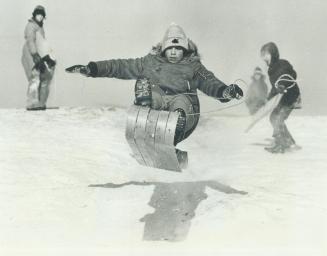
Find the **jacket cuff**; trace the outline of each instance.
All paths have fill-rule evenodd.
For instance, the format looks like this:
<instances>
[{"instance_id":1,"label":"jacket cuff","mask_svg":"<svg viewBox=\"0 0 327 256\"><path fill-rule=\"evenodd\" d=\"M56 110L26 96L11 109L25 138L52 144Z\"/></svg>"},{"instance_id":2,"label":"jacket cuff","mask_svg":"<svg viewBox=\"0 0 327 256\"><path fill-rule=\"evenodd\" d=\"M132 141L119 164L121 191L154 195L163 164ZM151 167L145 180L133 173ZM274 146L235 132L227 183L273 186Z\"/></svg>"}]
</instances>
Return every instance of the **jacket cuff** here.
<instances>
[{"instance_id":1,"label":"jacket cuff","mask_svg":"<svg viewBox=\"0 0 327 256\"><path fill-rule=\"evenodd\" d=\"M225 85L218 89L217 96L216 96L219 100L220 102L225 103L230 101L231 99L228 97L226 97L226 91L228 88L229 87Z\"/></svg>"},{"instance_id":2,"label":"jacket cuff","mask_svg":"<svg viewBox=\"0 0 327 256\"><path fill-rule=\"evenodd\" d=\"M89 62L88 65L87 65L90 71L90 74L88 74L92 77L96 77L98 74L98 68L96 63L94 62Z\"/></svg>"}]
</instances>

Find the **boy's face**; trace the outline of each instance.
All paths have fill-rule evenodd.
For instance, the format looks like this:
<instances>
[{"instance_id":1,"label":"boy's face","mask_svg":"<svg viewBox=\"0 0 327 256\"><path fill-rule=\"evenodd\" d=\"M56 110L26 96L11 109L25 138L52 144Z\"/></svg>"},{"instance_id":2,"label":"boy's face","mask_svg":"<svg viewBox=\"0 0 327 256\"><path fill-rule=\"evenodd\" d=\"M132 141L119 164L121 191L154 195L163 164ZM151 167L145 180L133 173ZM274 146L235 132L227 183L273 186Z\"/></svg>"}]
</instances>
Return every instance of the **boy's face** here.
<instances>
[{"instance_id":1,"label":"boy's face","mask_svg":"<svg viewBox=\"0 0 327 256\"><path fill-rule=\"evenodd\" d=\"M271 54L269 52L265 51L264 51L262 52L261 53L261 57L264 62L269 66L271 62Z\"/></svg>"},{"instance_id":2,"label":"boy's face","mask_svg":"<svg viewBox=\"0 0 327 256\"><path fill-rule=\"evenodd\" d=\"M172 63L176 63L180 62L183 58L184 54L183 48L179 47L173 47L169 48L165 51L165 55L169 62Z\"/></svg>"},{"instance_id":3,"label":"boy's face","mask_svg":"<svg viewBox=\"0 0 327 256\"><path fill-rule=\"evenodd\" d=\"M255 80L260 80L261 76L260 74L255 74L254 77Z\"/></svg>"},{"instance_id":4,"label":"boy's face","mask_svg":"<svg viewBox=\"0 0 327 256\"><path fill-rule=\"evenodd\" d=\"M35 16L35 20L39 22L42 22L44 20L44 16L42 14L38 14Z\"/></svg>"}]
</instances>

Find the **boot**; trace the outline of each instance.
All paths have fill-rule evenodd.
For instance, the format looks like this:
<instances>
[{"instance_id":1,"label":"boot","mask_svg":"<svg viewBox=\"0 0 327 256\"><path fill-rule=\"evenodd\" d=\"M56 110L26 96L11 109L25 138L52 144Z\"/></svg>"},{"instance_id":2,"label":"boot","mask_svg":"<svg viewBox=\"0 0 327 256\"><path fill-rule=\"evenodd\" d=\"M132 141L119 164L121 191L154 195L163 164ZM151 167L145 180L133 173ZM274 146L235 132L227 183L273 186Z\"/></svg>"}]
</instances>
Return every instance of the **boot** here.
<instances>
[{"instance_id":1,"label":"boot","mask_svg":"<svg viewBox=\"0 0 327 256\"><path fill-rule=\"evenodd\" d=\"M275 145L274 145L271 147L265 147L265 151L266 150L271 153L284 153L286 148L288 147L286 146L282 136L281 135L277 135L276 137L275 135Z\"/></svg>"},{"instance_id":2,"label":"boot","mask_svg":"<svg viewBox=\"0 0 327 256\"><path fill-rule=\"evenodd\" d=\"M188 155L186 151L182 151L178 149L174 149L176 150L176 154L180 167L184 169L187 167L188 163Z\"/></svg>"},{"instance_id":3,"label":"boot","mask_svg":"<svg viewBox=\"0 0 327 256\"><path fill-rule=\"evenodd\" d=\"M43 107L27 107L26 110L29 111L42 111L46 110L46 106L41 106Z\"/></svg>"},{"instance_id":4,"label":"boot","mask_svg":"<svg viewBox=\"0 0 327 256\"><path fill-rule=\"evenodd\" d=\"M285 151L285 150L284 146L283 146L279 144L274 145L276 146L270 147L265 147L265 151L266 150L271 153L284 153Z\"/></svg>"},{"instance_id":5,"label":"boot","mask_svg":"<svg viewBox=\"0 0 327 256\"><path fill-rule=\"evenodd\" d=\"M175 135L174 144L176 147L177 143L178 143L183 140L185 135L186 117L184 110L180 109L178 109L174 111L180 114L177 121Z\"/></svg>"}]
</instances>

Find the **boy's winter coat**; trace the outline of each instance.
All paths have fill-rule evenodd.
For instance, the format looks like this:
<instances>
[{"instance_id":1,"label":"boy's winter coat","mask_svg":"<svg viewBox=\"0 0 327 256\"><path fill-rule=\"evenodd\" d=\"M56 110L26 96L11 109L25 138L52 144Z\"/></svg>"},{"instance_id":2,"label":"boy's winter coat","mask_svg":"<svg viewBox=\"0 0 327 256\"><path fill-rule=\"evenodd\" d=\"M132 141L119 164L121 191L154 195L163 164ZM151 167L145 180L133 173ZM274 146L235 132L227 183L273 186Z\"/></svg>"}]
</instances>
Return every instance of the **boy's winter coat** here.
<instances>
[{"instance_id":1,"label":"boy's winter coat","mask_svg":"<svg viewBox=\"0 0 327 256\"><path fill-rule=\"evenodd\" d=\"M32 70L35 64L34 64L32 56L33 54L37 53L36 38L36 34L39 32L44 38L45 34L43 27L39 26L33 19L30 19L27 24L25 30L24 35L26 40L24 45L23 48L22 58L22 62L26 75L29 81L32 77Z\"/></svg>"},{"instance_id":2,"label":"boy's winter coat","mask_svg":"<svg viewBox=\"0 0 327 256\"><path fill-rule=\"evenodd\" d=\"M181 62L175 64L170 62L162 55L160 45L154 47L151 53L142 58L130 59L120 59L95 62L90 62L88 66L90 67L92 77L111 77L122 79L134 79L145 78L149 79L150 83L160 87L167 95L186 94L190 95L193 104L196 110L199 111L199 101L197 95L197 89L199 89L207 95L218 98L222 97L223 90L227 87L223 82L216 78L212 72L208 71L200 61L196 46L190 41L190 49Z\"/></svg>"}]
</instances>

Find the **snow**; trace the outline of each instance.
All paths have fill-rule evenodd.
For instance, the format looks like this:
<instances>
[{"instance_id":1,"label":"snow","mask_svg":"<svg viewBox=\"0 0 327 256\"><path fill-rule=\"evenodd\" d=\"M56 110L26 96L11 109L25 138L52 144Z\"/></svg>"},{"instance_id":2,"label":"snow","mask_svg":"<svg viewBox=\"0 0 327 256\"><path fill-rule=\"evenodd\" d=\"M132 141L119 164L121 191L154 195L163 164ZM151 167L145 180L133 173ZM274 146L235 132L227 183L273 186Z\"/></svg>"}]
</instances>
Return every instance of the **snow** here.
<instances>
[{"instance_id":1,"label":"snow","mask_svg":"<svg viewBox=\"0 0 327 256\"><path fill-rule=\"evenodd\" d=\"M189 139L179 145L180 149L189 151L189 167L181 173L177 173L149 168L138 165L131 155L131 151L124 137L126 109L112 107L92 108L65 108L43 112L27 112L22 109L0 109L0 255L206 255L327 255L327 202L326 197L327 165L326 160L327 142L327 116L291 116L288 125L302 150L281 155L269 154L258 144L265 143L272 132L268 120L264 120L245 135L244 130L250 122L250 118L245 116L203 116L197 129ZM194 208L194 214L176 229L185 238L175 242L142 240L146 227L143 218L161 211L159 207L169 207L171 202L175 203L176 211ZM180 216L160 216L167 219L167 227L172 223L169 219ZM110 184L102 187L88 187L92 184ZM114 184L127 183L132 184L115 188Z\"/></svg>"}]
</instances>

